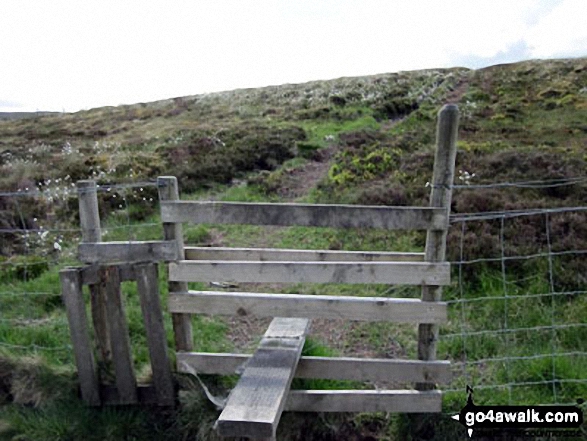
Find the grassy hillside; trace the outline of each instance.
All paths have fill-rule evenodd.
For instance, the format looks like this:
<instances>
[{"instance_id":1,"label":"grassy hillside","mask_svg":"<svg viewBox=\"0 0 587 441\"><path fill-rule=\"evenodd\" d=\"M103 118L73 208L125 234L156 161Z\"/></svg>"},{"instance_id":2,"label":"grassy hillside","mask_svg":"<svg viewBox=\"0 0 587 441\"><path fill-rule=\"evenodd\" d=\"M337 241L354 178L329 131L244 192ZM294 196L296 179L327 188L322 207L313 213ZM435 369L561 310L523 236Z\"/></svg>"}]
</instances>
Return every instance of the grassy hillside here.
<instances>
[{"instance_id":1,"label":"grassy hillside","mask_svg":"<svg viewBox=\"0 0 587 441\"><path fill-rule=\"evenodd\" d=\"M79 226L74 181L95 178L104 190L99 193L105 240L160 239L161 235L154 179L160 175L177 175L183 199L211 198L224 200L338 202L362 204L415 205L427 204L433 162L436 113L445 102L457 102L461 112L455 185L452 214L584 206L587 194L587 59L528 61L473 71L461 68L405 72L192 96L156 102L0 122L0 373L0 433L11 439L133 439L185 439L189 437L209 439L215 412L200 395L198 385L183 377L182 409L175 415L139 410L92 410L81 408L74 397L73 364L63 307L59 296L58 269L73 262ZM587 213L578 211L550 215L546 231L544 215L453 225L449 233L448 259L480 262L454 267L453 284L444 294L451 303L449 323L442 329L439 357L465 363L446 395L445 411L458 410L464 403L463 385L470 382L479 387L477 403L542 403L571 402L587 393L585 380L587 343L586 260L576 252L549 258L513 258L587 249ZM424 234L389 234L381 231L217 226L184 227L186 244L352 250L422 250ZM406 326L316 321L305 353L415 358L416 328ZM280 428L285 439L404 439L410 429L405 418L378 414L300 419L287 414ZM249 350L268 321L194 317L195 347L202 351ZM135 365L148 378L148 358L135 287L124 286ZM356 295L356 287L340 285L296 286L240 286L240 290ZM418 296L418 289L392 290L385 286L367 286L359 295ZM554 183L579 177L573 185L541 187L484 186L489 184L550 180ZM438 440L461 434L461 427L440 416ZM513 330L546 326L545 330L494 335L475 332L500 329L505 324ZM296 384L300 387L339 388L348 384L319 381ZM529 387L482 390L481 385L537 384ZM526 359L534 355L556 353L579 353L569 357ZM222 392L235 379L209 379ZM515 361L466 364L478 360L506 358ZM550 324L582 325L553 332ZM107 190L109 184L144 183ZM577 293L556 297L542 295L551 292ZM166 296L165 274L161 273L161 291ZM495 299L504 296L504 285L512 300ZM167 319L168 339L172 344L171 325Z\"/></svg>"}]
</instances>

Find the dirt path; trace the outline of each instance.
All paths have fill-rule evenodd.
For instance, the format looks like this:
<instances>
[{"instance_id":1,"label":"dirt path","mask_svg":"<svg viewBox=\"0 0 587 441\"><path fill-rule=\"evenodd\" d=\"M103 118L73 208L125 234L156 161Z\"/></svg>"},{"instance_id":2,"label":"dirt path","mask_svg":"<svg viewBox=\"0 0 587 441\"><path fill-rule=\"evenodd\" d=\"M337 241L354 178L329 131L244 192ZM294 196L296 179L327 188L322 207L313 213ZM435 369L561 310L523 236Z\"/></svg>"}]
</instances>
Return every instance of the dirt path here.
<instances>
[{"instance_id":1,"label":"dirt path","mask_svg":"<svg viewBox=\"0 0 587 441\"><path fill-rule=\"evenodd\" d=\"M469 87L469 80L470 79L466 78L457 84L456 88L447 95L446 100L447 103L458 104L461 100L464 95L467 91Z\"/></svg>"},{"instance_id":2,"label":"dirt path","mask_svg":"<svg viewBox=\"0 0 587 441\"><path fill-rule=\"evenodd\" d=\"M391 336L378 345L379 349L374 349L364 338L356 337L364 332L364 324L345 320L314 319L311 326L309 346L315 342L333 349L341 355L363 357L396 357L406 356L402 348ZM278 193L284 201L292 201L299 200L307 196L326 175L331 165L331 161L336 149L332 147L324 150L317 160L310 161L302 167L291 170L284 178L280 189ZM236 352L252 353L272 319L249 316L232 316L225 318L225 322L229 328L227 337L231 342ZM247 283L239 285L234 291L261 292L280 292L285 285L277 284ZM266 236L256 243L255 247L263 247L272 246L273 232L270 226L266 232Z\"/></svg>"},{"instance_id":3,"label":"dirt path","mask_svg":"<svg viewBox=\"0 0 587 441\"><path fill-rule=\"evenodd\" d=\"M290 170L285 178L281 187L278 191L279 196L286 201L293 201L307 196L327 174L331 164L331 160L335 151L335 147L329 147L322 150L316 160L311 160L302 167Z\"/></svg>"},{"instance_id":4,"label":"dirt path","mask_svg":"<svg viewBox=\"0 0 587 441\"><path fill-rule=\"evenodd\" d=\"M282 185L278 192L279 196L286 202L298 200L307 196L326 175L330 167L334 150L333 146L321 151L320 155L316 160L310 161L302 167L293 169L286 175ZM237 352L252 352L271 321L271 318L246 317L233 316L226 319L229 329L227 336ZM280 290L281 284L244 284L237 289L244 291L257 292L274 292ZM314 321L311 332L326 337L323 341L327 341L332 332L321 329L325 327L330 328L329 321ZM255 246L260 247L271 246L272 235L280 228L276 227L266 227L267 235ZM341 324L338 324L338 329L342 329Z\"/></svg>"}]
</instances>

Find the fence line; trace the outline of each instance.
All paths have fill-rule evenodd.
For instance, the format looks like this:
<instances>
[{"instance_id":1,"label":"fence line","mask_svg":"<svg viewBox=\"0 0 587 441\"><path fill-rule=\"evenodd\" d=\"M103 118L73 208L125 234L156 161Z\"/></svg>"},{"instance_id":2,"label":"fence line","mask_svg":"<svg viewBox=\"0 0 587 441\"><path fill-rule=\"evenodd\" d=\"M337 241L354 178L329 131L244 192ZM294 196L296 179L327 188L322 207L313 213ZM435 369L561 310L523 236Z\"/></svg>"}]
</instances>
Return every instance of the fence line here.
<instances>
[{"instance_id":1,"label":"fence line","mask_svg":"<svg viewBox=\"0 0 587 441\"><path fill-rule=\"evenodd\" d=\"M451 262L458 280L454 287L453 296L445 298L456 324L450 329L440 328L439 342L450 349L454 368L461 373L461 378L443 391L464 394L466 382L476 389L506 391L511 402L515 401L515 387L544 386L550 390L550 401L543 397L543 404L568 400L568 396L561 395L561 387L572 384L587 391L587 374L577 374L577 378L570 378L573 370L565 367L565 363L573 365L575 357L582 366L587 366L587 352L582 345L575 349L561 343L560 333L568 332L579 333L587 339L587 322L580 318L569 318L557 314L564 309L564 302L587 295L587 289L582 283L575 286L557 286L557 259L582 259L587 250L580 248L557 250L556 237L552 230L552 216L587 212L587 206L540 208L473 213L458 213L450 215L451 229L457 233L456 256ZM13 198L21 225L15 228L0 228L0 246L4 246L8 234L15 235L25 243L25 250L31 255L51 244L40 245L35 242L35 236L46 232L50 235L70 235L74 241L81 233L81 229L47 224L46 228L27 224L23 218L24 201L20 197L34 197L55 204L48 199L55 192L0 192L1 197ZM506 255L508 240L504 233L509 221L539 215L544 221L544 250ZM119 214L120 225L103 226L103 230L114 231L129 237L141 228L160 227L160 222L133 224L130 216L133 203L129 195L132 190L157 186L153 181L119 185L102 185L97 190L103 193L119 192L123 206ZM467 256L464 237L469 227L482 222L494 222L493 239L498 246L495 256ZM21 298L25 301L60 295L37 285L31 278L31 285L22 285L14 278L7 277L0 282L0 302L13 302ZM586 177L575 177L564 180L551 180L452 186L455 190L503 189L512 188L550 188L565 185L581 185L587 181ZM495 263L495 286L501 285L501 293L495 289L480 297L469 297L466 271ZM28 345L16 344L0 341L0 348L21 353L64 352L71 351L71 345L55 346L32 343ZM478 329L474 315L489 306L490 302L503 302L500 315L495 316L495 329ZM522 300L547 300L541 304L544 311L533 323L521 321L514 315L526 313L523 309L515 310L516 303ZM511 273L510 264L543 258L545 270L539 274L523 275L518 279ZM512 367L524 363L547 363L542 379L534 377L524 380L515 376ZM540 333L545 342L538 353L531 353L529 348L518 347L512 342L525 333L529 335ZM41 318L24 307L21 315L0 318L0 325L18 323ZM498 378L483 377L483 368L490 365L505 365L504 376ZM16 270L33 267L25 262L0 261L0 271L12 267ZM52 255L42 256L38 263L52 265L59 261L62 251ZM477 348L479 339L489 339L495 347L492 353ZM409 286L387 290L386 295L396 296L409 290ZM74 188L66 194L72 197L78 194ZM156 205L158 200L137 202ZM531 284L545 281L543 285L531 286Z\"/></svg>"}]
</instances>

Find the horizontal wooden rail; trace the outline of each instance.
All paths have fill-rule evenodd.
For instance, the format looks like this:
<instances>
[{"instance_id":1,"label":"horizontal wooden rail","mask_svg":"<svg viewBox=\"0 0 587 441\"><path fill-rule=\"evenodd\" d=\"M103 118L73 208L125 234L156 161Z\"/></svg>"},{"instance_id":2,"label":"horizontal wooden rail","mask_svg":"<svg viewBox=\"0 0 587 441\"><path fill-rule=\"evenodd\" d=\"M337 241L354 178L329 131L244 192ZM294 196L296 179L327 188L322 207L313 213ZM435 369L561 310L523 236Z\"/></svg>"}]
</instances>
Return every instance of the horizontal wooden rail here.
<instances>
[{"instance_id":1,"label":"horizontal wooden rail","mask_svg":"<svg viewBox=\"0 0 587 441\"><path fill-rule=\"evenodd\" d=\"M291 390L285 407L285 411L316 412L383 412L406 413L425 413L440 412L442 408L442 392L433 390L429 391L401 390Z\"/></svg>"},{"instance_id":2,"label":"horizontal wooden rail","mask_svg":"<svg viewBox=\"0 0 587 441\"><path fill-rule=\"evenodd\" d=\"M170 223L180 222L222 224L233 224L330 227L337 228L377 228L406 230L445 230L448 225L447 211L443 208L343 205L276 203L255 203L200 201L161 201L161 222Z\"/></svg>"},{"instance_id":3,"label":"horizontal wooden rail","mask_svg":"<svg viewBox=\"0 0 587 441\"><path fill-rule=\"evenodd\" d=\"M215 281L277 283L330 283L375 284L440 285L446 285L450 283L450 263L400 262L367 262L363 263L349 262L257 262L235 261L180 261L169 263L169 280L180 282L211 282Z\"/></svg>"},{"instance_id":4,"label":"horizontal wooden rail","mask_svg":"<svg viewBox=\"0 0 587 441\"><path fill-rule=\"evenodd\" d=\"M78 247L78 259L85 263L135 262L152 262L177 260L179 256L176 241L126 241L124 242L81 243Z\"/></svg>"},{"instance_id":5,"label":"horizontal wooden rail","mask_svg":"<svg viewBox=\"0 0 587 441\"><path fill-rule=\"evenodd\" d=\"M275 294L234 292L190 291L185 293L171 293L169 297L169 311L173 313L198 313L214 315L231 315L267 317L294 317L343 319L365 321L390 321L406 323L444 323L447 318L446 304L439 302L423 302L417 299L374 297L359 297L291 294Z\"/></svg>"},{"instance_id":6,"label":"horizontal wooden rail","mask_svg":"<svg viewBox=\"0 0 587 441\"><path fill-rule=\"evenodd\" d=\"M342 357L322 357L302 356L295 372L295 378L342 380L399 382L406 383L417 382L438 384L451 382L450 361L432 361L358 358ZM180 352L176 354L178 372L184 372L188 373L194 370L202 374L232 375L242 372L243 368L251 357L249 354Z\"/></svg>"},{"instance_id":7,"label":"horizontal wooden rail","mask_svg":"<svg viewBox=\"0 0 587 441\"><path fill-rule=\"evenodd\" d=\"M241 261L317 261L346 262L409 261L419 262L424 261L424 253L412 252L383 252L361 251L304 250L286 249L256 248L234 248L212 247L185 247L185 256L186 260L215 260L228 261L232 260Z\"/></svg>"}]
</instances>

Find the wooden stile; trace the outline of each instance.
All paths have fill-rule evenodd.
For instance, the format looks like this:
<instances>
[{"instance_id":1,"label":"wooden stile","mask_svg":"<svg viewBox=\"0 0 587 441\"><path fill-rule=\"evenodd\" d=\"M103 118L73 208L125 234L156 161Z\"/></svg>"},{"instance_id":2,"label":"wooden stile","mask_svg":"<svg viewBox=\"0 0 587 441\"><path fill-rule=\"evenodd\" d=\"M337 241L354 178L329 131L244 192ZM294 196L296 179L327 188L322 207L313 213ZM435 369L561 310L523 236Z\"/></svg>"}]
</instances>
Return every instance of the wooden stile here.
<instances>
[{"instance_id":1,"label":"wooden stile","mask_svg":"<svg viewBox=\"0 0 587 441\"><path fill-rule=\"evenodd\" d=\"M234 261L184 261L169 264L169 276L171 281L182 282L199 281L203 282L224 281L236 282L291 283L338 283L361 284L398 284L421 285L446 285L450 283L450 265L445 262L432 263L416 262L260 262ZM173 290L178 292L183 290Z\"/></svg>"},{"instance_id":2,"label":"wooden stile","mask_svg":"<svg viewBox=\"0 0 587 441\"><path fill-rule=\"evenodd\" d=\"M277 426L288 397L289 389L304 343L309 324L307 319L276 318L271 323L256 351L247 364L239 381L229 396L225 407L217 421L217 429L221 436L242 436L254 438L274 438Z\"/></svg>"},{"instance_id":3,"label":"wooden stile","mask_svg":"<svg viewBox=\"0 0 587 441\"><path fill-rule=\"evenodd\" d=\"M402 207L289 203L252 203L205 201L161 201L161 216L163 222L178 222L224 224L328 227L335 228L377 228L401 230L445 229L449 223L446 210L427 207Z\"/></svg>"},{"instance_id":4,"label":"wooden stile","mask_svg":"<svg viewBox=\"0 0 587 441\"><path fill-rule=\"evenodd\" d=\"M180 201L176 177L161 177L157 180L165 241L137 241L102 243L95 182L78 181L83 238L78 250L80 260L91 265L81 269L65 269L60 274L83 399L90 404L133 404L139 401L167 406L175 405L175 387L168 354L158 287L157 261L169 262L169 307L173 321L178 371L241 376L217 422L219 435L273 439L283 410L327 412L440 412L442 403L440 391L432 390L436 384L448 382L451 376L449 361L435 361L438 324L447 320L447 304L440 301L442 286L450 283L450 265L445 261L446 243L456 148L458 108L451 104L440 111L437 129L437 148L429 207L397 207L284 203L279 204L203 201ZM425 253L199 247L184 248L181 222L348 228L377 228L403 230L428 229ZM347 357L300 357L311 319L318 318L419 323L418 360L362 359ZM275 317L254 354L216 354L191 352L193 344L190 315L195 313L248 316ZM187 282L397 284L422 286L422 299L210 291L189 291ZM138 386L133 368L128 330L119 283L127 280L137 280L153 374L153 386ZM289 390L293 376L301 378L416 383L416 390ZM82 295L82 284L90 285L93 319L101 362L113 361L117 387L100 385L90 343Z\"/></svg>"},{"instance_id":5,"label":"wooden stile","mask_svg":"<svg viewBox=\"0 0 587 441\"><path fill-rule=\"evenodd\" d=\"M171 293L169 297L169 311L177 313L193 313L243 316L324 318L369 321L390 321L408 323L441 323L446 321L446 304L437 302L423 302L417 299L374 297L355 297L289 294L275 294L234 292L190 291L186 293Z\"/></svg>"}]
</instances>

